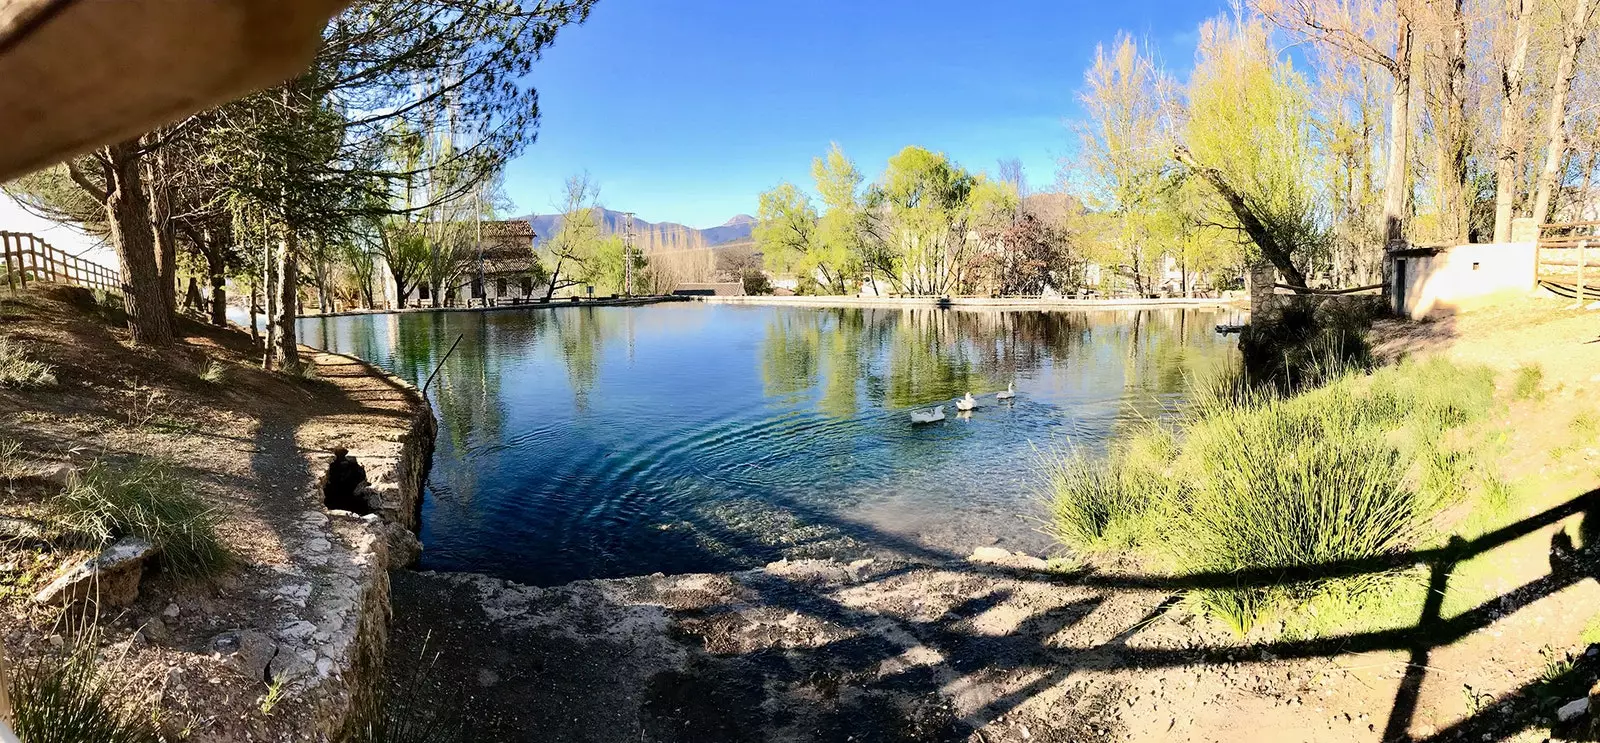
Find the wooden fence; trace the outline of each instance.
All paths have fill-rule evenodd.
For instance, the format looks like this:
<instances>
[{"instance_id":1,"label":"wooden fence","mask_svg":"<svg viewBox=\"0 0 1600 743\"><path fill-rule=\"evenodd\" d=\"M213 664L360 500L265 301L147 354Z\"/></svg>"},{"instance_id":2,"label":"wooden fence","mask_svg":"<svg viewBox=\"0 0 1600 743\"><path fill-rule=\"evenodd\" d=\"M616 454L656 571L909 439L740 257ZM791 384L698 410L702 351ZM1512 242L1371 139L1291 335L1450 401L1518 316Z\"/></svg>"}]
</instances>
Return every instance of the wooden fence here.
<instances>
[{"instance_id":1,"label":"wooden fence","mask_svg":"<svg viewBox=\"0 0 1600 743\"><path fill-rule=\"evenodd\" d=\"M1600 300L1600 221L1541 225L1538 239L1536 277L1539 284L1559 295L1582 301ZM1587 255L1589 250L1597 250L1597 260L1592 267Z\"/></svg>"},{"instance_id":2,"label":"wooden fence","mask_svg":"<svg viewBox=\"0 0 1600 743\"><path fill-rule=\"evenodd\" d=\"M55 283L68 284L120 294L122 284L119 273L115 270L62 251L31 234L0 231L0 274L13 293L27 286L28 282L41 280Z\"/></svg>"}]
</instances>

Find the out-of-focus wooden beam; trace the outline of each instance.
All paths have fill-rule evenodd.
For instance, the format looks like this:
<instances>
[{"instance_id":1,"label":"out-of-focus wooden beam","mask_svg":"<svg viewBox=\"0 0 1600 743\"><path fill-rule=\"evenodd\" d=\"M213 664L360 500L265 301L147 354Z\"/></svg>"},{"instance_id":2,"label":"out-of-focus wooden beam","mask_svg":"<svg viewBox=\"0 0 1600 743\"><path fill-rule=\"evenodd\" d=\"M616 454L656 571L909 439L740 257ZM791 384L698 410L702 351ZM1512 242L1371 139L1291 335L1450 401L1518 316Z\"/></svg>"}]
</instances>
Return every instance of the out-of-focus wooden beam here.
<instances>
[{"instance_id":1,"label":"out-of-focus wooden beam","mask_svg":"<svg viewBox=\"0 0 1600 743\"><path fill-rule=\"evenodd\" d=\"M347 0L0 0L0 182L111 142L121 140L287 79L302 70L314 54L327 21L347 4Z\"/></svg>"}]
</instances>

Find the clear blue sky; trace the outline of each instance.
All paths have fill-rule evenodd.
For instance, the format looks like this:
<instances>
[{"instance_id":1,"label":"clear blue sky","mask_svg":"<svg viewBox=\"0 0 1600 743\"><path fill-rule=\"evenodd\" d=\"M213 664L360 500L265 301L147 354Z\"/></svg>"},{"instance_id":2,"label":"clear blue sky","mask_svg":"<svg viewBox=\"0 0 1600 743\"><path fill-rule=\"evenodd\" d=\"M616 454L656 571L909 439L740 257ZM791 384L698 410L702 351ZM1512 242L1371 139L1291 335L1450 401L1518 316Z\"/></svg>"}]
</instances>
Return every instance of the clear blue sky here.
<instances>
[{"instance_id":1,"label":"clear blue sky","mask_svg":"<svg viewBox=\"0 0 1600 743\"><path fill-rule=\"evenodd\" d=\"M642 219L708 227L756 209L757 194L786 179L810 189L809 162L837 140L870 179L877 177L889 156L910 143L945 152L970 169L994 170L998 158L1020 157L1035 188L1055 183L1056 161L1074 145L1065 122L1078 116L1077 95L1097 43L1109 43L1121 29L1149 41L1175 75L1191 66L1199 22L1229 8L1229 0L998 0L986 3L942 0L600 0L586 25L566 29L529 75L541 98L542 122L537 141L507 169L506 188L519 214L552 212L566 176L586 169L601 185L603 202L611 208L636 211ZM31 230L74 252L89 246L71 231L29 218L0 197L0 229Z\"/></svg>"},{"instance_id":2,"label":"clear blue sky","mask_svg":"<svg viewBox=\"0 0 1600 743\"><path fill-rule=\"evenodd\" d=\"M1079 115L1076 97L1095 46L1124 29L1149 41L1175 73L1191 66L1198 24L1230 7L1227 0L1002 0L986 3L945 0L600 0L586 25L564 30L530 77L540 93L542 121L537 142L507 170L506 189L520 213L553 211L566 175L586 170L600 183L602 202L610 208L636 211L642 219L712 227L739 213L755 213L757 194L785 179L810 188L809 162L837 140L870 179L879 175L888 156L911 143L942 151L969 168L993 170L999 157L1020 157L1035 187L1055 182L1056 161L1074 144L1064 122Z\"/></svg>"}]
</instances>

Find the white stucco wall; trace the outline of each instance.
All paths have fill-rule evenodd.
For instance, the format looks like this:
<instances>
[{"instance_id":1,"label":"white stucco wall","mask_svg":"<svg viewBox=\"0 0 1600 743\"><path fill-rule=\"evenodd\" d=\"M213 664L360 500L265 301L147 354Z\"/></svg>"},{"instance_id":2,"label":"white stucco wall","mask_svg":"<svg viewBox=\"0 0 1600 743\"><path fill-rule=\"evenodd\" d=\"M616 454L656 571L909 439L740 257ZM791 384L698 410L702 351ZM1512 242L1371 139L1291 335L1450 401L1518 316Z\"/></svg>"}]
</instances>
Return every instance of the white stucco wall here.
<instances>
[{"instance_id":1,"label":"white stucco wall","mask_svg":"<svg viewBox=\"0 0 1600 743\"><path fill-rule=\"evenodd\" d=\"M1396 307L1397 311L1416 320L1437 314L1445 314L1493 302L1495 298L1523 294L1535 288L1536 260L1536 244L1516 243L1463 245L1445 249L1433 255L1397 256L1394 261L1392 301L1404 304ZM1402 260L1405 267L1403 277L1400 268Z\"/></svg>"}]
</instances>

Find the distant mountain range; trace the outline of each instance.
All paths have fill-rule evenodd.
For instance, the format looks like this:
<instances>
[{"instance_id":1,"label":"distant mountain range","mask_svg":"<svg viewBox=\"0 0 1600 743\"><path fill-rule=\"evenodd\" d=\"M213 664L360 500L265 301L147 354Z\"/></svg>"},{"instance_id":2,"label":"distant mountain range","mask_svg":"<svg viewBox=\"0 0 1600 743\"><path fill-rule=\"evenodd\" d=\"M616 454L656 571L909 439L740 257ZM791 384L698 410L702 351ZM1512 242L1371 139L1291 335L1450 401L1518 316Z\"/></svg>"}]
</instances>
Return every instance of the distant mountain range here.
<instances>
[{"instance_id":1,"label":"distant mountain range","mask_svg":"<svg viewBox=\"0 0 1600 743\"><path fill-rule=\"evenodd\" d=\"M671 222L652 223L636 218L633 222L633 230L636 236L635 243L645 254L670 250L691 250L742 242L750 240L756 220L749 215L739 214L721 225L703 229L698 229ZM558 214L530 215L514 218L530 222L537 240L544 240L559 230L563 217ZM622 212L601 208L601 224L604 234L622 233L626 224L626 215Z\"/></svg>"}]
</instances>

